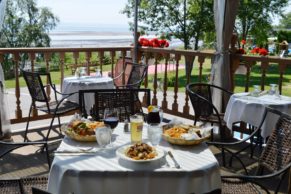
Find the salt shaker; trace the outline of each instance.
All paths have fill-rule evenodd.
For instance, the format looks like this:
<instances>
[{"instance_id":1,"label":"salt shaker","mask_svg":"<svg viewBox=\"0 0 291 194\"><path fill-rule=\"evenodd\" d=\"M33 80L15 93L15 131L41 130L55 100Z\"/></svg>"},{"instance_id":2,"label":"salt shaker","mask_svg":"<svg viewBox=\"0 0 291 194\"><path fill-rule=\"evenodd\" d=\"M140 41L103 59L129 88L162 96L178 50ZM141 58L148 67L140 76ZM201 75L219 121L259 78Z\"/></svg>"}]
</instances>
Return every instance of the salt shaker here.
<instances>
[{"instance_id":1,"label":"salt shaker","mask_svg":"<svg viewBox=\"0 0 291 194\"><path fill-rule=\"evenodd\" d=\"M129 132L129 124L127 119L125 119L124 124L124 132Z\"/></svg>"}]
</instances>

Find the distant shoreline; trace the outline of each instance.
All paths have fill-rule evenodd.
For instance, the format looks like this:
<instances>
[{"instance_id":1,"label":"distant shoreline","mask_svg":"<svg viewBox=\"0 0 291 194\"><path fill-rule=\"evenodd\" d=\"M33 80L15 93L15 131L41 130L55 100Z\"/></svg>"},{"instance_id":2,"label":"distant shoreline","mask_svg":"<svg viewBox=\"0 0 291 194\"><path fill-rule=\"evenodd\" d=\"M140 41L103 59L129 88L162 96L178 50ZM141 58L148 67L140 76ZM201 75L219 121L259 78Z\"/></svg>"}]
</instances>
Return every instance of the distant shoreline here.
<instances>
[{"instance_id":1,"label":"distant shoreline","mask_svg":"<svg viewBox=\"0 0 291 194\"><path fill-rule=\"evenodd\" d=\"M132 36L131 32L120 32L104 31L65 31L61 32L52 32L48 34L51 36L59 36L74 35L78 35L95 36L116 36L125 35Z\"/></svg>"}]
</instances>

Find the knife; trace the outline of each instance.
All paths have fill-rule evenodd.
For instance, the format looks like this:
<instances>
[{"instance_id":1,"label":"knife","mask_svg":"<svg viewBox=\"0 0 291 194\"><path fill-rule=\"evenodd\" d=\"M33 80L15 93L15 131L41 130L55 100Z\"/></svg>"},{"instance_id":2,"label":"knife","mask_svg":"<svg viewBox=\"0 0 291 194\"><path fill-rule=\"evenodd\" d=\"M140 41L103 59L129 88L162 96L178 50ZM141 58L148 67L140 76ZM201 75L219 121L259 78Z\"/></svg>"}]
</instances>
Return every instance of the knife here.
<instances>
[{"instance_id":1,"label":"knife","mask_svg":"<svg viewBox=\"0 0 291 194\"><path fill-rule=\"evenodd\" d=\"M181 167L174 157L171 151L168 151L168 153L171 158L174 162L175 163L175 167L178 169L182 168Z\"/></svg>"}]
</instances>

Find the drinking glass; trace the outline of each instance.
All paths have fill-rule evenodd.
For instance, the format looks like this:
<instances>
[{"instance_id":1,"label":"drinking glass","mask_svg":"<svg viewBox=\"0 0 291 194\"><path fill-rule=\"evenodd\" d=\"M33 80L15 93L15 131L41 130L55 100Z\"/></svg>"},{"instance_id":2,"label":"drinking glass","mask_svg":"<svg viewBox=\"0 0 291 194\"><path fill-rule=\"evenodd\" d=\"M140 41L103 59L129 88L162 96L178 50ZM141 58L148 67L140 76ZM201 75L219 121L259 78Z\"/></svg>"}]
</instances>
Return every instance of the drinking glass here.
<instances>
[{"instance_id":1,"label":"drinking glass","mask_svg":"<svg viewBox=\"0 0 291 194\"><path fill-rule=\"evenodd\" d=\"M269 93L270 95L274 95L278 93L278 85L276 84L270 84L270 88Z\"/></svg>"},{"instance_id":2,"label":"drinking glass","mask_svg":"<svg viewBox=\"0 0 291 194\"><path fill-rule=\"evenodd\" d=\"M100 147L104 148L108 145L112 143L111 142L112 131L110 127L111 126L106 125L105 126L99 127L96 128L95 131L96 138L97 142Z\"/></svg>"},{"instance_id":3,"label":"drinking glass","mask_svg":"<svg viewBox=\"0 0 291 194\"><path fill-rule=\"evenodd\" d=\"M100 68L96 68L96 77L101 77L102 76Z\"/></svg>"},{"instance_id":4,"label":"drinking glass","mask_svg":"<svg viewBox=\"0 0 291 194\"><path fill-rule=\"evenodd\" d=\"M81 78L82 76L86 76L87 75L86 68L85 67L81 67L80 74Z\"/></svg>"},{"instance_id":5,"label":"drinking glass","mask_svg":"<svg viewBox=\"0 0 291 194\"><path fill-rule=\"evenodd\" d=\"M131 142L134 143L138 143L142 142L142 138L143 122L144 120L142 115L138 114L136 114L131 116L130 117L130 126L131 138Z\"/></svg>"},{"instance_id":6,"label":"drinking glass","mask_svg":"<svg viewBox=\"0 0 291 194\"><path fill-rule=\"evenodd\" d=\"M115 108L106 108L104 111L104 123L110 126L112 130L118 125L119 117L118 110Z\"/></svg>"},{"instance_id":7,"label":"drinking glass","mask_svg":"<svg viewBox=\"0 0 291 194\"><path fill-rule=\"evenodd\" d=\"M260 92L260 87L261 86L257 85L252 86L254 87L254 89L252 93L252 96L258 97Z\"/></svg>"},{"instance_id":8,"label":"drinking glass","mask_svg":"<svg viewBox=\"0 0 291 194\"><path fill-rule=\"evenodd\" d=\"M162 128L160 124L150 124L149 123L147 132L148 134L148 138L152 145L154 146L158 145L161 139L162 135Z\"/></svg>"}]
</instances>

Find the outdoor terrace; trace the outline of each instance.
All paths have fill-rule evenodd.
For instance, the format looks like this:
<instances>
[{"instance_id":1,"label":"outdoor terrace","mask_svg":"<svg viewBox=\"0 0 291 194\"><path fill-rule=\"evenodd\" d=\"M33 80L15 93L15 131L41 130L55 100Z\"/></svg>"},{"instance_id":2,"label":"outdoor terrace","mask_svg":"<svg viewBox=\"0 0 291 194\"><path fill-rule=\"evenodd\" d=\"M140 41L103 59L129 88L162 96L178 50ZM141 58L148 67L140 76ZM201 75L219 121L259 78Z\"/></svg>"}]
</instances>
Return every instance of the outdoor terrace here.
<instances>
[{"instance_id":1,"label":"outdoor terrace","mask_svg":"<svg viewBox=\"0 0 291 194\"><path fill-rule=\"evenodd\" d=\"M27 117L30 101L29 95L19 69L23 63L22 56L28 56L29 66L33 72L40 64L44 69L48 71L52 70L54 66L58 66L60 70L52 72L53 82L59 84L59 88L62 89L62 81L66 76L70 76L72 72L70 68L75 68L81 64L87 68L87 72L90 73L91 66L98 66L104 74L114 71L114 66L118 57L126 58L131 52L133 47L115 47L111 48L32 48L0 49L0 61L3 65L6 57L13 65L13 72L15 79L6 80L6 85L9 98L10 119L16 142L22 140L22 129L24 129ZM170 120L174 116L185 119L185 122L192 124L194 116L193 111L188 95L185 91L185 85L191 82L207 82L210 71L210 61L215 56L215 52L189 51L151 48L140 48L140 55L145 63L150 63L151 66L142 87L151 88L152 92L151 103L160 105ZM232 84L235 92L251 91L254 84L260 85L262 90L267 90L270 83L275 83L279 85L279 92L284 95L291 96L291 59L286 58L237 55L231 55L231 71L233 76L233 80ZM21 157L29 152L33 152L39 148L32 147L13 154L6 160L1 161L2 170L1 177L10 177L43 174L49 173L44 158L39 152L33 155L33 161L30 156L25 156L26 162L22 164L21 170L13 170L19 167L20 161L19 157ZM43 128L45 122L50 116L39 113L35 110L33 114L34 123L33 128ZM185 73L185 61L194 58L194 67L191 75L187 77ZM29 136L34 140L42 137L37 130ZM245 67L243 74L235 74L237 66ZM286 178L283 190L285 193L288 184ZM233 171L241 171L235 168L239 165L234 165ZM222 173L228 173L230 172L222 168ZM57 146L57 142L50 147L53 149ZM214 147L212 152L217 153ZM59 134L54 133L56 138ZM250 166L253 162L249 160ZM51 90L46 92L50 94Z\"/></svg>"}]
</instances>

